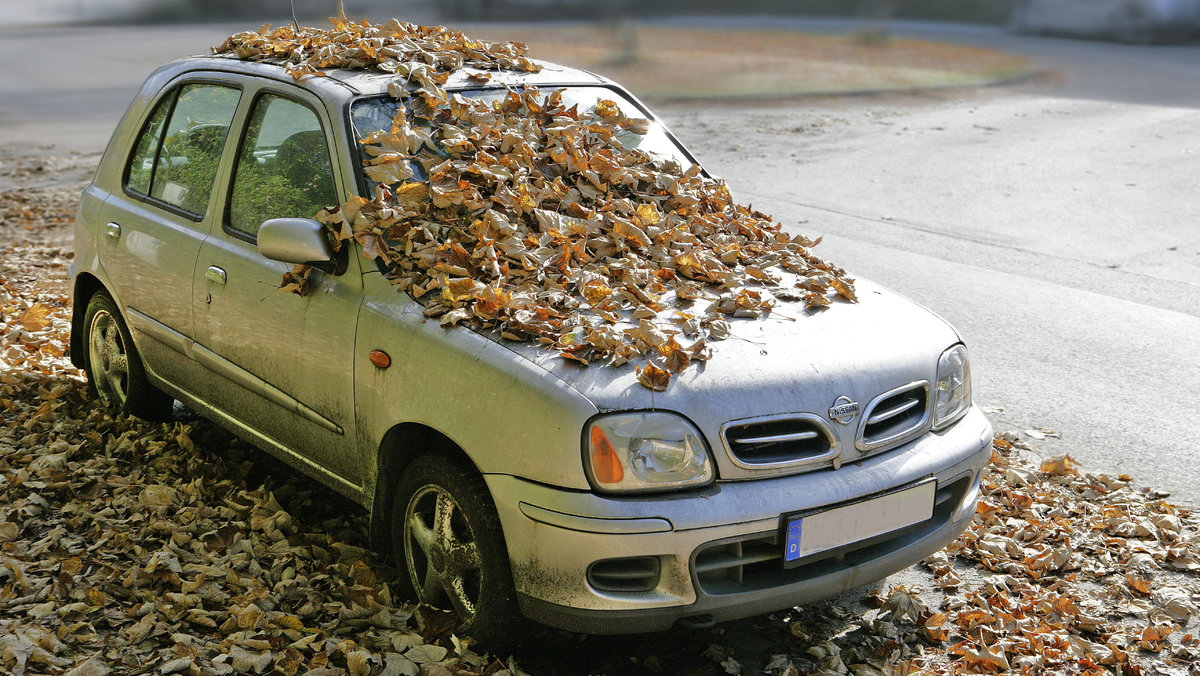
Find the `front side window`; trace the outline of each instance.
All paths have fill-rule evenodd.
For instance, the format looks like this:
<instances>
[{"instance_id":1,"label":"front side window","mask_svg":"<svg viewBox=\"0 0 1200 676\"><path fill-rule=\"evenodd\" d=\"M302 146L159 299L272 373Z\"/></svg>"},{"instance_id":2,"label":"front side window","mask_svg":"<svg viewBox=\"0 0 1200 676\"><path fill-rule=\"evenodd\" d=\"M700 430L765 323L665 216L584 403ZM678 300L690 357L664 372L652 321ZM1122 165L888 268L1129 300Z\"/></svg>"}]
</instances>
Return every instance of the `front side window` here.
<instances>
[{"instance_id":1,"label":"front side window","mask_svg":"<svg viewBox=\"0 0 1200 676\"><path fill-rule=\"evenodd\" d=\"M167 123L150 186L150 196L196 216L203 216L207 208L225 139L241 94L234 88L211 84L189 84L181 88Z\"/></svg>"},{"instance_id":2,"label":"front side window","mask_svg":"<svg viewBox=\"0 0 1200 676\"><path fill-rule=\"evenodd\" d=\"M306 106L281 96L266 94L257 99L243 142L239 150L229 208L229 228L254 237L263 221L274 218L292 217L313 218L321 209L338 203L327 143L317 115Z\"/></svg>"}]
</instances>

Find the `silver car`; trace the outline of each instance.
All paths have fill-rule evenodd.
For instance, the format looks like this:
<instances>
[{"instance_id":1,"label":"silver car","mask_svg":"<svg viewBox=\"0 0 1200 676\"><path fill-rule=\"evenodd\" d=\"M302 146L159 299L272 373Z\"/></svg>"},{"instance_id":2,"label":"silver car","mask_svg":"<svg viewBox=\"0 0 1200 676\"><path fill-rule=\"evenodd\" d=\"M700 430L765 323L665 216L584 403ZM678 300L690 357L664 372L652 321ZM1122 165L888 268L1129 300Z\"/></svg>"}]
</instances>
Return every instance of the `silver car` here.
<instances>
[{"instance_id":1,"label":"silver car","mask_svg":"<svg viewBox=\"0 0 1200 676\"><path fill-rule=\"evenodd\" d=\"M493 645L510 638L521 617L584 633L661 631L677 623L697 626L783 609L872 582L934 553L963 531L972 517L992 436L988 420L971 402L969 363L960 337L946 322L905 298L860 279L857 304L841 303L796 320L738 320L706 366L679 375L665 393L638 386L632 367L578 366L534 345L501 340L463 328L442 328L356 251L334 255L313 213L370 189L360 170L359 140L392 119L387 76L338 70L297 82L279 66L207 56L171 62L151 75L112 136L94 180L82 196L76 227L71 355L103 403L147 419L167 417L175 399L369 509L372 543L395 558L412 598L457 612L464 632ZM500 72L482 86L469 68L452 75L445 89L483 98L509 87L563 88L579 101L607 98L652 120L643 148L690 161L691 157L635 98L608 79L547 63L539 74ZM283 274L302 262L316 264L305 296L279 292Z\"/></svg>"}]
</instances>

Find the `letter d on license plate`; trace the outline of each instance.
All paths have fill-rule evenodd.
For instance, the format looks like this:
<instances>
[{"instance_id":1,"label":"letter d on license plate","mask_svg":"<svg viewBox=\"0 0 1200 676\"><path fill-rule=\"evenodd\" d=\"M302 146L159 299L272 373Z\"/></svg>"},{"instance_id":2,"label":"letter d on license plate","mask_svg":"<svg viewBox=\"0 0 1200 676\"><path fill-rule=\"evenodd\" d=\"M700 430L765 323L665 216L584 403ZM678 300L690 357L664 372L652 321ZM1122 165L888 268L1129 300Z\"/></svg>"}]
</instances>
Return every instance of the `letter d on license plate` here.
<instances>
[{"instance_id":1,"label":"letter d on license plate","mask_svg":"<svg viewBox=\"0 0 1200 676\"><path fill-rule=\"evenodd\" d=\"M808 555L861 541L925 521L932 516L937 481L929 480L916 486L822 511L783 516L784 550L784 566L788 565Z\"/></svg>"}]
</instances>

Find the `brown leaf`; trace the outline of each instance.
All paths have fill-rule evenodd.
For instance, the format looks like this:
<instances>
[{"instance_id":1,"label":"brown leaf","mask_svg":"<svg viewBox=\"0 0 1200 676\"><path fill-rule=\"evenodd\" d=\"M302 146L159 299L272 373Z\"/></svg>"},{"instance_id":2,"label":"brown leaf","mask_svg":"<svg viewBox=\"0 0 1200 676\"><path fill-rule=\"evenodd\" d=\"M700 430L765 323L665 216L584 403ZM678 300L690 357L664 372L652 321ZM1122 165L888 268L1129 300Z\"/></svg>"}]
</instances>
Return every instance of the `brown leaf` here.
<instances>
[{"instance_id":1,"label":"brown leaf","mask_svg":"<svg viewBox=\"0 0 1200 676\"><path fill-rule=\"evenodd\" d=\"M648 388L655 391L665 391L669 385L670 379L670 372L650 362L648 362L643 365L636 367L635 372L639 383Z\"/></svg>"},{"instance_id":2,"label":"brown leaf","mask_svg":"<svg viewBox=\"0 0 1200 676\"><path fill-rule=\"evenodd\" d=\"M1151 588L1150 582L1146 579L1142 578L1131 572L1124 575L1126 581L1130 588L1144 595L1149 595Z\"/></svg>"},{"instance_id":3,"label":"brown leaf","mask_svg":"<svg viewBox=\"0 0 1200 676\"><path fill-rule=\"evenodd\" d=\"M1078 465L1068 454L1044 460L1041 465L1040 471L1049 474L1063 476L1070 475L1075 476L1079 476Z\"/></svg>"}]
</instances>

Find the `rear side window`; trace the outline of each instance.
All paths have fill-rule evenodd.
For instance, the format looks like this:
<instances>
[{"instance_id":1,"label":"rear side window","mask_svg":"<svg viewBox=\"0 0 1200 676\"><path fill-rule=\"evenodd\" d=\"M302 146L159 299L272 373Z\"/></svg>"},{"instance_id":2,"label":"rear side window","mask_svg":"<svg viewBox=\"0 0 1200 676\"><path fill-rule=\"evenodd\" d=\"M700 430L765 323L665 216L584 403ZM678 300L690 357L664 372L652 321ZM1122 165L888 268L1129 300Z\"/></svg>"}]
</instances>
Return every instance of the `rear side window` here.
<instances>
[{"instance_id":1,"label":"rear side window","mask_svg":"<svg viewBox=\"0 0 1200 676\"><path fill-rule=\"evenodd\" d=\"M150 197L199 217L205 215L220 157L241 92L232 87L206 83L186 84L163 99L155 110L138 140L127 171L126 188L135 193Z\"/></svg>"},{"instance_id":2,"label":"rear side window","mask_svg":"<svg viewBox=\"0 0 1200 676\"><path fill-rule=\"evenodd\" d=\"M330 155L318 116L305 105L280 96L265 94L257 100L238 155L229 210L229 227L236 231L254 237L264 220L288 217L313 218L321 209L338 203L333 179Z\"/></svg>"},{"instance_id":3,"label":"rear side window","mask_svg":"<svg viewBox=\"0 0 1200 676\"><path fill-rule=\"evenodd\" d=\"M160 101L143 130L130 161L127 172L126 189L143 196L149 195L152 175L166 117L175 99L174 92Z\"/></svg>"}]
</instances>

